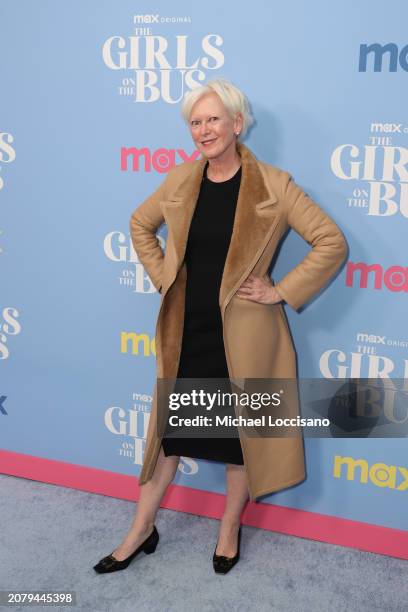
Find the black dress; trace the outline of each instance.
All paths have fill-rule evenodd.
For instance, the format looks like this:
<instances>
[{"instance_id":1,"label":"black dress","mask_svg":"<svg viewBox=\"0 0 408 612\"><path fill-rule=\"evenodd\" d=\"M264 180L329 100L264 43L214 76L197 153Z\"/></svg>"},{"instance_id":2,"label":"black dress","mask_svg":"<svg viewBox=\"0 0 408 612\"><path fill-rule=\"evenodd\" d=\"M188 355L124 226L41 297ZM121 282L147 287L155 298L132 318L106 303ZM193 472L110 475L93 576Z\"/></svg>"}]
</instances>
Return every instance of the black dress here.
<instances>
[{"instance_id":1,"label":"black dress","mask_svg":"<svg viewBox=\"0 0 408 612\"><path fill-rule=\"evenodd\" d=\"M184 324L181 352L177 378L229 378L223 342L222 321L219 303L219 293L222 275L231 237L241 178L241 167L232 178L222 182L213 182L207 178L207 161L194 214L191 222L185 256L187 271ZM162 438L162 445L165 456L176 455L201 459L207 459L242 465L244 462L239 438Z\"/></svg>"}]
</instances>

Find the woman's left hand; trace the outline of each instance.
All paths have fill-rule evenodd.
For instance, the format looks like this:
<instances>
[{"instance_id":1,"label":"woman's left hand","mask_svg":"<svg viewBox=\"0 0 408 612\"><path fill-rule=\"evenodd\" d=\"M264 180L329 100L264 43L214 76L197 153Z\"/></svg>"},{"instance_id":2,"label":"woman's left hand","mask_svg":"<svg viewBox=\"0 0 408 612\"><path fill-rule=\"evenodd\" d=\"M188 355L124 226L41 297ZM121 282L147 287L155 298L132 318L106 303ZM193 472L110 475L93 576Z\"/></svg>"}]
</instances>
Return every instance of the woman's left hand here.
<instances>
[{"instance_id":1,"label":"woman's left hand","mask_svg":"<svg viewBox=\"0 0 408 612\"><path fill-rule=\"evenodd\" d=\"M239 298L252 300L264 304L272 304L280 302L282 299L274 285L272 283L268 273L261 277L251 274L240 286L236 294Z\"/></svg>"}]
</instances>

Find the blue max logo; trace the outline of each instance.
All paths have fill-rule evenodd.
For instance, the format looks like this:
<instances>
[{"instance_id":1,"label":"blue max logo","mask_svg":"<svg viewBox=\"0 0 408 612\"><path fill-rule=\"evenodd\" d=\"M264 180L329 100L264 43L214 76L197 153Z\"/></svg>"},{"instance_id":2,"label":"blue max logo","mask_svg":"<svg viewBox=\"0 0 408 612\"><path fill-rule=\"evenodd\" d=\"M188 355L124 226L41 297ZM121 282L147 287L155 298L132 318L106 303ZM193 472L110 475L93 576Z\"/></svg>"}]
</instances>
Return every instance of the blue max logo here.
<instances>
[{"instance_id":1,"label":"blue max logo","mask_svg":"<svg viewBox=\"0 0 408 612\"><path fill-rule=\"evenodd\" d=\"M6 410L3 405L3 403L7 398L7 396L0 396L0 413L3 414L8 415L7 411Z\"/></svg>"},{"instance_id":2,"label":"blue max logo","mask_svg":"<svg viewBox=\"0 0 408 612\"><path fill-rule=\"evenodd\" d=\"M373 60L369 63L373 68L373 72L381 72L383 69L383 60L386 53L388 62L384 68L390 72L396 72L399 64L403 71L408 71L408 44L406 45L399 51L398 46L394 43L390 43L383 45L379 43L373 43L369 45L365 44L360 44L359 65L359 72L366 72L367 70L368 57L372 56Z\"/></svg>"}]
</instances>

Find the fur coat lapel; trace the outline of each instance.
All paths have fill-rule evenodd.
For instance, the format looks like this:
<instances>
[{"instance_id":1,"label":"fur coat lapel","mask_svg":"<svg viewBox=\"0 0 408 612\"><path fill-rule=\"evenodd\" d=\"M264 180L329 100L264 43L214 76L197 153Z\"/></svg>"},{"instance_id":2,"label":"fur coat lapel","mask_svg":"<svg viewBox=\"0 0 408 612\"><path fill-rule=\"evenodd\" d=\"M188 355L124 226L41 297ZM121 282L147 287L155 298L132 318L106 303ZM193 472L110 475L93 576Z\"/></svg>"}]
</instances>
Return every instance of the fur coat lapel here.
<instances>
[{"instance_id":1,"label":"fur coat lapel","mask_svg":"<svg viewBox=\"0 0 408 612\"><path fill-rule=\"evenodd\" d=\"M219 302L222 313L233 295L243 281L250 273L263 251L278 221L278 213L275 205L278 199L276 194L266 185L258 160L244 144L238 142L238 152L241 156L242 170L241 181L231 240L225 263L220 289ZM200 189L206 158L195 161L189 174L169 199L161 202L164 217L167 225L168 235L173 244L173 269L168 287L175 278L183 262L190 226ZM218 218L214 217L215 224Z\"/></svg>"}]
</instances>

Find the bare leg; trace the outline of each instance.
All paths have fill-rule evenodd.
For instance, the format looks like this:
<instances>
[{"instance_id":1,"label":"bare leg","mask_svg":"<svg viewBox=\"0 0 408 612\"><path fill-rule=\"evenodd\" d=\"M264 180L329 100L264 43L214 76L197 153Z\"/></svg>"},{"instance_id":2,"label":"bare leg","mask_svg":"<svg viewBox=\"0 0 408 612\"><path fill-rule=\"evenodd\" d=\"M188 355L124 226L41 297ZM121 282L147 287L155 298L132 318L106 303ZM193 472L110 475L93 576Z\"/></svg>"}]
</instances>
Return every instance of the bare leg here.
<instances>
[{"instance_id":1,"label":"bare leg","mask_svg":"<svg viewBox=\"0 0 408 612\"><path fill-rule=\"evenodd\" d=\"M140 486L140 495L131 527L127 534L118 548L113 551L114 557L118 560L122 560L134 552L134 551L149 535L152 531L158 509L168 486L174 478L178 465L180 457L176 456L165 456L161 446L160 451L152 478L146 483Z\"/></svg>"},{"instance_id":2,"label":"bare leg","mask_svg":"<svg viewBox=\"0 0 408 612\"><path fill-rule=\"evenodd\" d=\"M244 465L226 464L226 473L227 493L225 510L221 521L216 554L231 557L235 556L237 551L238 539L238 530L240 525L242 512L249 496L246 472Z\"/></svg>"}]
</instances>

